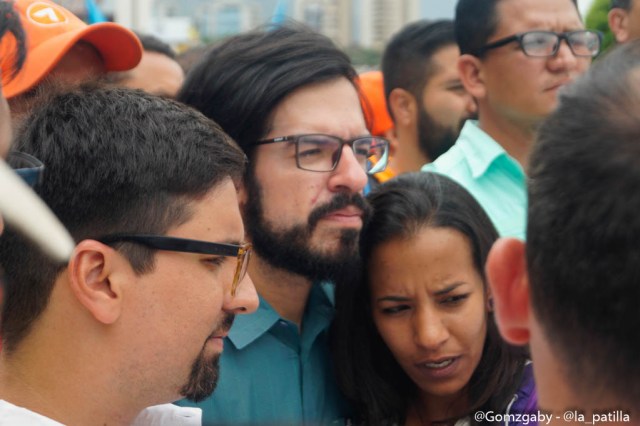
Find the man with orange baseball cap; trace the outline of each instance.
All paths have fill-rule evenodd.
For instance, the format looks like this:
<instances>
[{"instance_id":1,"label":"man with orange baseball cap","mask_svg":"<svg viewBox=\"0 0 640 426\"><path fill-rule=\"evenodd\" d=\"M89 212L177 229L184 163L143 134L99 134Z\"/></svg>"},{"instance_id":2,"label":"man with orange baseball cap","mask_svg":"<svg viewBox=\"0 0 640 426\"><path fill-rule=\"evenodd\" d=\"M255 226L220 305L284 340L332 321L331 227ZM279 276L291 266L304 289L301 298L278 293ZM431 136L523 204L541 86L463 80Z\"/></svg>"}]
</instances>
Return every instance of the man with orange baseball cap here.
<instances>
[{"instance_id":1,"label":"man with orange baseball cap","mask_svg":"<svg viewBox=\"0 0 640 426\"><path fill-rule=\"evenodd\" d=\"M24 113L31 109L33 102L29 102L45 80L63 88L68 85L80 83L102 75L108 71L123 71L135 67L141 59L142 47L134 33L118 24L108 22L88 25L64 8L48 0L15 0L15 7L19 14L27 36L27 58L21 71L3 87L4 96L9 100L12 113ZM0 45L0 53L13 50L14 39L6 38ZM46 95L49 90L43 90L37 95ZM3 65L2 69L3 75L5 70Z\"/></svg>"}]
</instances>

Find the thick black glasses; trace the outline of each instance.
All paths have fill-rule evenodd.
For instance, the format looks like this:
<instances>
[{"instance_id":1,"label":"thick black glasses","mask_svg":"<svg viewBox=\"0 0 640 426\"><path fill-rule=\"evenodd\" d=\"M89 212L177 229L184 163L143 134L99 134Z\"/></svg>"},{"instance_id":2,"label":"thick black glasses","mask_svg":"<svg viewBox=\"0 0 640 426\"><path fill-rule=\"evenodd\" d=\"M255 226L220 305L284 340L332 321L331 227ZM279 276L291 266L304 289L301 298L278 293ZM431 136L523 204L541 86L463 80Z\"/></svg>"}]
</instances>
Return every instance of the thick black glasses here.
<instances>
[{"instance_id":1,"label":"thick black glasses","mask_svg":"<svg viewBox=\"0 0 640 426\"><path fill-rule=\"evenodd\" d=\"M253 145L259 145L282 142L289 142L295 144L296 154L296 163L297 167L304 170L320 172L327 172L335 170L340 159L344 144L350 146L356 158L367 174L374 174L385 170L388 161L389 149L389 141L384 138L373 136L362 136L346 141L336 136L321 134L304 134L300 135L285 136L256 142Z\"/></svg>"},{"instance_id":2,"label":"thick black glasses","mask_svg":"<svg viewBox=\"0 0 640 426\"><path fill-rule=\"evenodd\" d=\"M237 257L237 263L230 294L234 297L238 286L246 274L252 248L251 243L246 243L239 245L234 244L218 243L164 236L125 234L114 234L94 239L107 245L119 242L129 242L143 245L150 248L160 250L204 254L233 257Z\"/></svg>"},{"instance_id":3,"label":"thick black glasses","mask_svg":"<svg viewBox=\"0 0 640 426\"><path fill-rule=\"evenodd\" d=\"M482 56L486 51L506 45L513 42L518 42L520 48L527 56L534 57L551 57L556 55L559 49L561 41L565 40L573 54L578 57L596 57L600 51L602 39L602 35L599 31L585 30L574 31L559 33L548 31L534 31L519 33L493 42L486 45L479 49L478 56Z\"/></svg>"},{"instance_id":4,"label":"thick black glasses","mask_svg":"<svg viewBox=\"0 0 640 426\"><path fill-rule=\"evenodd\" d=\"M36 158L26 153L15 151L10 151L7 157L7 162L14 170L29 186L34 187L41 182L44 169L44 164Z\"/></svg>"}]
</instances>

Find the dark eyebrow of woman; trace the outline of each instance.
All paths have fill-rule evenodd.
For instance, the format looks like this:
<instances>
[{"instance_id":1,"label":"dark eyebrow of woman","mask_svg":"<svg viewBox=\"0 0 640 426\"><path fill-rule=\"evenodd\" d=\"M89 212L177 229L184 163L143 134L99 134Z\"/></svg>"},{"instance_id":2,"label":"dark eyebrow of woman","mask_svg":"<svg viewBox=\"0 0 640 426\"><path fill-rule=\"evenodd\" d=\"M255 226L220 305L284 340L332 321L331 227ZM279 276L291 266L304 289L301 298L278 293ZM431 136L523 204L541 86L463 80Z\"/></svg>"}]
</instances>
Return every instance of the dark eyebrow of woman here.
<instances>
[{"instance_id":1,"label":"dark eyebrow of woman","mask_svg":"<svg viewBox=\"0 0 640 426\"><path fill-rule=\"evenodd\" d=\"M459 281L452 284L445 288L434 293L434 295L439 296L440 296L444 295L465 284L466 283L462 282Z\"/></svg>"},{"instance_id":2,"label":"dark eyebrow of woman","mask_svg":"<svg viewBox=\"0 0 640 426\"><path fill-rule=\"evenodd\" d=\"M386 297L381 297L376 300L378 302L386 301L391 302L404 302L408 300L409 300L409 298L400 296L384 296Z\"/></svg>"}]
</instances>

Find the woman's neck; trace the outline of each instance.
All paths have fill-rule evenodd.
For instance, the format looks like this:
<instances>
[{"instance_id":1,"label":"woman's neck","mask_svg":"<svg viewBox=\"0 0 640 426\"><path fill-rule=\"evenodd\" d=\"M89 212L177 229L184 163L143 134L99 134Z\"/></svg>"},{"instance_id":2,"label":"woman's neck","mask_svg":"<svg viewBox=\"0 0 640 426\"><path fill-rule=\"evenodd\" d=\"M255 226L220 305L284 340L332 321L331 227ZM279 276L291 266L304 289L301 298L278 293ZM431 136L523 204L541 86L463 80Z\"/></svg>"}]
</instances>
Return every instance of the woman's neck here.
<instances>
[{"instance_id":1,"label":"woman's neck","mask_svg":"<svg viewBox=\"0 0 640 426\"><path fill-rule=\"evenodd\" d=\"M419 393L411 405L407 414L406 425L409 426L443 425L454 424L458 419L467 415L469 404L466 390L452 396L439 396L429 395L423 392Z\"/></svg>"}]
</instances>

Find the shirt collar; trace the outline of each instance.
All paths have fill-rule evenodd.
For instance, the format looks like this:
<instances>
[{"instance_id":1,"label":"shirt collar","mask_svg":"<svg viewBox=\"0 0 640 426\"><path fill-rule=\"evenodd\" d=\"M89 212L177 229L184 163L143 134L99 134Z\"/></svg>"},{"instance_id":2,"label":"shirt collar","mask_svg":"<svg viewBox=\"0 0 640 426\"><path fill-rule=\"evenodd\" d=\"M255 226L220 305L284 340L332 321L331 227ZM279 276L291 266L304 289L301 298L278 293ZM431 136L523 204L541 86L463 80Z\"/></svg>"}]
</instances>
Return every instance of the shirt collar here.
<instances>
[{"instance_id":1,"label":"shirt collar","mask_svg":"<svg viewBox=\"0 0 640 426\"><path fill-rule=\"evenodd\" d=\"M504 148L478 126L477 120L467 120L462 130L457 144L463 152L471 170L473 178L476 179L484 174L495 160L508 155Z\"/></svg>"},{"instance_id":2,"label":"shirt collar","mask_svg":"<svg viewBox=\"0 0 640 426\"><path fill-rule=\"evenodd\" d=\"M259 306L255 313L244 315L240 315L236 316L232 327L228 334L228 338L239 351L253 342L271 329L281 318L265 299L259 296ZM319 282L314 284L307 303L311 306L326 306L331 313L334 305L334 285L329 282Z\"/></svg>"}]
</instances>

